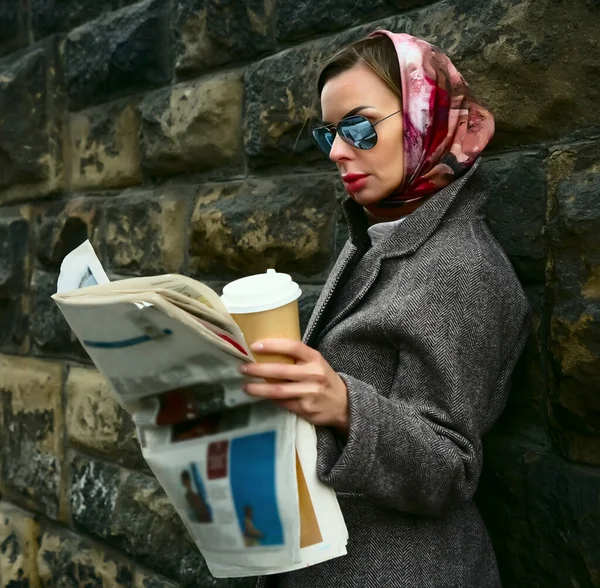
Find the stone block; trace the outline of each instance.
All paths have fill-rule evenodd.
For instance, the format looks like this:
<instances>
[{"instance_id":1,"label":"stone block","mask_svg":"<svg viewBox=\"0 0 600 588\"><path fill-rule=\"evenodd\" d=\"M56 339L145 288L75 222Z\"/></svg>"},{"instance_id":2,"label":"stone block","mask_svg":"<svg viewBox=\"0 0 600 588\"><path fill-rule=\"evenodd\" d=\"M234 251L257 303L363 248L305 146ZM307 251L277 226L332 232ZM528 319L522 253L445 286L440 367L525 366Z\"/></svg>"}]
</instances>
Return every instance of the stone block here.
<instances>
[{"instance_id":1,"label":"stone block","mask_svg":"<svg viewBox=\"0 0 600 588\"><path fill-rule=\"evenodd\" d=\"M245 151L252 167L264 167L277 164L322 161L323 157L314 144L310 133L311 127L320 116L320 106L316 90L316 80L319 65L332 49L332 40L310 44L282 52L247 67L245 78L245 108L244 135Z\"/></svg>"},{"instance_id":2,"label":"stone block","mask_svg":"<svg viewBox=\"0 0 600 588\"><path fill-rule=\"evenodd\" d=\"M144 467L145 463L142 456L132 420L129 415L116 401L109 384L105 377L96 370L74 366L70 368L66 383L66 410L65 419L67 439L72 446L79 447L86 451L104 456L115 462L136 467Z\"/></svg>"},{"instance_id":3,"label":"stone block","mask_svg":"<svg viewBox=\"0 0 600 588\"><path fill-rule=\"evenodd\" d=\"M522 283L534 283L541 284L545 283L546 249L544 238L546 207L546 177L544 156L539 153L508 153L501 155L491 155L484 158L482 167L490 193L487 208L487 220L491 230L509 257Z\"/></svg>"},{"instance_id":4,"label":"stone block","mask_svg":"<svg viewBox=\"0 0 600 588\"><path fill-rule=\"evenodd\" d=\"M73 114L70 118L70 175L68 187L72 190L96 188L120 188L140 184L141 180L139 138L140 118L135 101L127 99Z\"/></svg>"},{"instance_id":5,"label":"stone block","mask_svg":"<svg viewBox=\"0 0 600 588\"><path fill-rule=\"evenodd\" d=\"M0 55L4 55L27 45L28 41L27 20L27 13L26 4L19 2L2 2L0 5Z\"/></svg>"},{"instance_id":6,"label":"stone block","mask_svg":"<svg viewBox=\"0 0 600 588\"><path fill-rule=\"evenodd\" d=\"M330 264L334 239L336 201L334 176L326 173L312 176L258 179L226 184L205 184L200 189L191 221L189 248L190 258L190 271L196 274L214 274L220 277L262 272L269 268L284 272L297 272L307 277L327 270Z\"/></svg>"},{"instance_id":7,"label":"stone block","mask_svg":"<svg viewBox=\"0 0 600 588\"><path fill-rule=\"evenodd\" d=\"M141 144L143 169L150 175L165 175L184 172L204 171L235 163L242 154L241 119L243 96L243 84L239 73L233 72L206 79L199 82L183 84L147 95L140 106L142 117Z\"/></svg>"},{"instance_id":8,"label":"stone block","mask_svg":"<svg viewBox=\"0 0 600 588\"><path fill-rule=\"evenodd\" d=\"M134 572L133 588L181 588L181 585L175 583L147 570L136 568Z\"/></svg>"},{"instance_id":9,"label":"stone block","mask_svg":"<svg viewBox=\"0 0 600 588\"><path fill-rule=\"evenodd\" d=\"M69 501L71 520L76 529L100 538L107 536L111 518L114 510L122 478L122 468L109 462L93 459L70 450L69 455L70 470Z\"/></svg>"},{"instance_id":10,"label":"stone block","mask_svg":"<svg viewBox=\"0 0 600 588\"><path fill-rule=\"evenodd\" d=\"M541 588L552 586L585 586L594 587L600 585L600 513L599 509L600 481L597 471L572 465L556 456L524 447L519 442L499 437L494 446L489 445L485 458L485 466L477 496L477 501L494 545L501 573L503 586Z\"/></svg>"},{"instance_id":11,"label":"stone block","mask_svg":"<svg viewBox=\"0 0 600 588\"><path fill-rule=\"evenodd\" d=\"M299 2L292 0L282 0L277 3L277 37L280 42L287 43L291 40L320 33L347 28L366 22L371 22L378 18L413 8L420 5L433 4L433 0L370 0L367 10L362 0L350 0L343 3L335 0L315 0Z\"/></svg>"},{"instance_id":12,"label":"stone block","mask_svg":"<svg viewBox=\"0 0 600 588\"><path fill-rule=\"evenodd\" d=\"M65 256L82 243L89 239L97 254L101 257L101 249L99 235L99 230L103 201L96 198L90 198L77 196L67 202L63 201L56 202L36 208L34 219L36 260L45 269L58 271Z\"/></svg>"},{"instance_id":13,"label":"stone block","mask_svg":"<svg viewBox=\"0 0 600 588\"><path fill-rule=\"evenodd\" d=\"M27 335L28 327L28 314L29 304L28 297L30 266L29 252L30 242L30 230L29 213L27 209L3 208L0 220L0 348L5 351L14 352L27 352L29 343Z\"/></svg>"},{"instance_id":14,"label":"stone block","mask_svg":"<svg viewBox=\"0 0 600 588\"><path fill-rule=\"evenodd\" d=\"M64 119L64 102L60 80L60 69L55 55L56 48L54 40L50 39L23 52L4 58L0 63L0 111L2 115L0 122L0 204L9 201L30 198L51 193L63 186L62 159L62 130Z\"/></svg>"},{"instance_id":15,"label":"stone block","mask_svg":"<svg viewBox=\"0 0 600 588\"><path fill-rule=\"evenodd\" d=\"M25 588L38 586L37 553L40 531L35 515L3 501L0 505L0 580L5 587L18 588Z\"/></svg>"},{"instance_id":16,"label":"stone block","mask_svg":"<svg viewBox=\"0 0 600 588\"><path fill-rule=\"evenodd\" d=\"M140 273L148 275L181 271L184 260L186 225L188 209L189 188L175 186L160 188L153 191L131 191L109 201L105 207L106 225L106 257L109 267L116 272L124 274Z\"/></svg>"},{"instance_id":17,"label":"stone block","mask_svg":"<svg viewBox=\"0 0 600 588\"><path fill-rule=\"evenodd\" d=\"M38 555L38 564L40 583L41 588L53 588L57 586L64 588L98 587L127 588L132 587L133 579L133 566L128 562L112 553L106 551L103 546L95 544L87 539L69 530L48 524L44 524Z\"/></svg>"},{"instance_id":18,"label":"stone block","mask_svg":"<svg viewBox=\"0 0 600 588\"><path fill-rule=\"evenodd\" d=\"M554 439L561 453L571 460L600 466L600 249L597 244L600 228L600 142L596 142L554 151L549 159L550 227L550 283L553 301L551 324L551 346L557 379L550 401Z\"/></svg>"},{"instance_id":19,"label":"stone block","mask_svg":"<svg viewBox=\"0 0 600 588\"><path fill-rule=\"evenodd\" d=\"M36 40L58 32L67 32L74 28L135 1L131 0L126 1L120 0L30 0L31 24L32 33Z\"/></svg>"},{"instance_id":20,"label":"stone block","mask_svg":"<svg viewBox=\"0 0 600 588\"><path fill-rule=\"evenodd\" d=\"M271 51L275 48L274 35L274 2L270 0L248 0L244 2L222 2L218 0L176 0L174 7L174 33L176 40L176 69L179 75L186 75L233 62L250 60L262 53Z\"/></svg>"},{"instance_id":21,"label":"stone block","mask_svg":"<svg viewBox=\"0 0 600 588\"><path fill-rule=\"evenodd\" d=\"M54 272L47 272L40 270L34 270L31 286L31 302L32 306L30 320L30 333L33 351L37 355L64 355L80 359L89 359L87 355L56 304L51 297L56 291L58 274Z\"/></svg>"},{"instance_id":22,"label":"stone block","mask_svg":"<svg viewBox=\"0 0 600 588\"><path fill-rule=\"evenodd\" d=\"M67 37L64 48L65 74L70 110L77 110L107 101L111 97L159 86L169 83L171 75L167 4L161 0L145 0L103 16L71 31Z\"/></svg>"},{"instance_id":23,"label":"stone block","mask_svg":"<svg viewBox=\"0 0 600 588\"><path fill-rule=\"evenodd\" d=\"M1 477L6 496L19 502L30 509L55 519L62 515L60 511L61 476L63 469L63 418L61 402L62 380L62 365L29 358L0 356L0 397L4 421L3 438L0 447L2 473Z\"/></svg>"}]
</instances>

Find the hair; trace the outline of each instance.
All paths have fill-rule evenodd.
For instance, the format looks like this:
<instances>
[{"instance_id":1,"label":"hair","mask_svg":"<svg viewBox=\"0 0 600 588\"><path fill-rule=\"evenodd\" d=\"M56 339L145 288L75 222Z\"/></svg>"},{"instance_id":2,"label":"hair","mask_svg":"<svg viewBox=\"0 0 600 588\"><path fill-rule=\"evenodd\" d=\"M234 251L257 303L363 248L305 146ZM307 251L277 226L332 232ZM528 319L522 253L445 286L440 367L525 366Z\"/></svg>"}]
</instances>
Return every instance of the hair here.
<instances>
[{"instance_id":1,"label":"hair","mask_svg":"<svg viewBox=\"0 0 600 588\"><path fill-rule=\"evenodd\" d=\"M350 69L360 63L364 63L374 71L402 101L402 94L401 77L397 54L392 40L383 34L371 37L367 37L343 47L327 60L319 75L317 84L318 94L320 98L325 83L334 77Z\"/></svg>"}]
</instances>

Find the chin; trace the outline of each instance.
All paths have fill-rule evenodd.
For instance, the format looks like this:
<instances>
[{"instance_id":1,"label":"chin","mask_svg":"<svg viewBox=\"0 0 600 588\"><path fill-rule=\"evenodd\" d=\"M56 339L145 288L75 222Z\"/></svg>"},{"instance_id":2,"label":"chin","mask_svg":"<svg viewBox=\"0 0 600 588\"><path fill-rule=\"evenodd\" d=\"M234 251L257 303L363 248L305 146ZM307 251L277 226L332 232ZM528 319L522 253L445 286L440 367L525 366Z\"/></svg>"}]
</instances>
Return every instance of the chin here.
<instances>
[{"instance_id":1,"label":"chin","mask_svg":"<svg viewBox=\"0 0 600 588\"><path fill-rule=\"evenodd\" d=\"M383 199L386 196L382 196L379 194L374 194L373 191L367 190L363 190L353 193L349 193L350 198L351 198L359 204L363 206L371 205L376 203Z\"/></svg>"}]
</instances>

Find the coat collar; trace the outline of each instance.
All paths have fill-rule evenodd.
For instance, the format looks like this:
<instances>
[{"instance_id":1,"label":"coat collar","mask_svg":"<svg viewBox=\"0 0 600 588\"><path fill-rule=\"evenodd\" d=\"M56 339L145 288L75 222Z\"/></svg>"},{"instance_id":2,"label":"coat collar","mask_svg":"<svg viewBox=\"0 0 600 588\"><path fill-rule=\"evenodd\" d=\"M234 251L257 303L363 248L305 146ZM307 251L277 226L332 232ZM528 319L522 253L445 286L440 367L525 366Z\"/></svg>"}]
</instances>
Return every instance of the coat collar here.
<instances>
[{"instance_id":1,"label":"coat collar","mask_svg":"<svg viewBox=\"0 0 600 588\"><path fill-rule=\"evenodd\" d=\"M478 160L466 174L434 195L430 200L406 218L406 220L374 247L369 248L368 223L362 206L347 198L342 204L349 232L349 239L334 267L316 305L304 338L307 344L315 346L319 338L351 312L354 307L361 301L375 282L383 260L389 258L406 256L414 252L434 233L443 222L452 219L482 216L486 198L481 175L475 173L481 164ZM331 316L325 311L343 274L352 270L352 279L344 281L343 291L336 294L336 302L337 312ZM321 324L326 317L329 319L326 324Z\"/></svg>"},{"instance_id":2,"label":"coat collar","mask_svg":"<svg viewBox=\"0 0 600 588\"><path fill-rule=\"evenodd\" d=\"M444 188L406 218L404 222L373 248L379 250L384 258L403 256L414 252L433 234L445 219L452 218L483 215L483 209L486 199L481 180L481 173L475 173L480 166L479 159L466 173L457 180ZM368 225L363 208L348 197L342 204L349 231L349 238L355 245L359 246L369 239L367 231ZM470 184L463 190L467 183Z\"/></svg>"}]
</instances>

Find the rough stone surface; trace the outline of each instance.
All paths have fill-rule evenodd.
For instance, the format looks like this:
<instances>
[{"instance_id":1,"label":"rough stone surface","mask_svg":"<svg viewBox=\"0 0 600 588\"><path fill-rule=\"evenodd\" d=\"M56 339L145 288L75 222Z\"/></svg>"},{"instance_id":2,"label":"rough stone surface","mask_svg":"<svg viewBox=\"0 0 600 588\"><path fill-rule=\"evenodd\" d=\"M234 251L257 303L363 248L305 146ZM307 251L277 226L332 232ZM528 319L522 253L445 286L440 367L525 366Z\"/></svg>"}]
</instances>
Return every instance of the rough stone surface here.
<instances>
[{"instance_id":1,"label":"rough stone surface","mask_svg":"<svg viewBox=\"0 0 600 588\"><path fill-rule=\"evenodd\" d=\"M600 586L600 506L598 499L600 488L600 476L597 471L574 466L550 454L515 444L505 438L498 438L493 446L488 444L485 461L494 464L494 470L485 469L478 494L478 503L490 532L500 564L503 586L514 587L547 588L551 586L575 586L590 588Z\"/></svg>"},{"instance_id":2,"label":"rough stone surface","mask_svg":"<svg viewBox=\"0 0 600 588\"><path fill-rule=\"evenodd\" d=\"M4 422L3 437L0 447L3 486L8 492L27 507L56 519L59 515L59 499L61 487L63 429L63 418L61 404L62 368L60 364L25 358L0 356L0 397Z\"/></svg>"},{"instance_id":3,"label":"rough stone surface","mask_svg":"<svg viewBox=\"0 0 600 588\"><path fill-rule=\"evenodd\" d=\"M134 2L136 0L30 0L31 12L31 29L36 40L58 32L66 32L111 11L116 10L121 7Z\"/></svg>"},{"instance_id":4,"label":"rough stone surface","mask_svg":"<svg viewBox=\"0 0 600 588\"><path fill-rule=\"evenodd\" d=\"M242 143L240 128L243 98L243 85L240 74L234 72L222 75L203 81L180 85L148 95L141 104L142 122L141 144L143 167L149 175L165 175L181 172L203 171L233 163L240 158Z\"/></svg>"},{"instance_id":5,"label":"rough stone surface","mask_svg":"<svg viewBox=\"0 0 600 588\"><path fill-rule=\"evenodd\" d=\"M36 209L34 221L36 260L45 269L58 271L65 256L83 242L89 239L98 255L102 258L102 250L99 240L99 230L103 200L86 197L76 197L66 202L62 201L52 203Z\"/></svg>"},{"instance_id":6,"label":"rough stone surface","mask_svg":"<svg viewBox=\"0 0 600 588\"><path fill-rule=\"evenodd\" d=\"M26 52L4 58L0 64L0 146L0 202L26 198L39 194L48 194L62 185L61 136L64 116L62 112L62 95L57 80L59 72L54 53L55 45L51 41L33 47Z\"/></svg>"},{"instance_id":7,"label":"rough stone surface","mask_svg":"<svg viewBox=\"0 0 600 588\"><path fill-rule=\"evenodd\" d=\"M41 588L53 588L57 586L61 588L103 587L126 588L132 587L133 577L133 565L113 554L107 552L104 546L95 544L68 530L47 524L44 525L37 559Z\"/></svg>"},{"instance_id":8,"label":"rough stone surface","mask_svg":"<svg viewBox=\"0 0 600 588\"><path fill-rule=\"evenodd\" d=\"M170 581L158 575L148 571L137 568L134 571L134 579L133 588L180 588L180 585Z\"/></svg>"},{"instance_id":9,"label":"rough stone surface","mask_svg":"<svg viewBox=\"0 0 600 588\"><path fill-rule=\"evenodd\" d=\"M184 260L186 224L188 204L185 197L186 189L175 187L163 187L153 191L134 191L124 193L121 197L110 200L105 210L106 220L106 256L108 264L113 270L124 274L137 273L147 274L176 273L180 271Z\"/></svg>"},{"instance_id":10,"label":"rough stone surface","mask_svg":"<svg viewBox=\"0 0 600 588\"><path fill-rule=\"evenodd\" d=\"M58 273L35 270L33 274L31 286L31 303L32 307L30 319L30 332L33 351L36 355L65 355L80 359L88 359L87 354L79 342L56 304L51 297L56 291L58 277Z\"/></svg>"},{"instance_id":11,"label":"rough stone surface","mask_svg":"<svg viewBox=\"0 0 600 588\"><path fill-rule=\"evenodd\" d=\"M139 138L140 117L134 100L122 100L71 115L70 122L70 178L68 187L72 190L96 188L118 188L139 184L141 180Z\"/></svg>"},{"instance_id":12,"label":"rough stone surface","mask_svg":"<svg viewBox=\"0 0 600 588\"><path fill-rule=\"evenodd\" d=\"M253 167L264 167L275 164L319 161L324 158L314 145L310 134L311 126L319 116L320 108L316 91L316 78L320 63L335 46L329 41L288 50L249 66L246 71L245 80L245 110L244 133L245 150Z\"/></svg>"},{"instance_id":13,"label":"rough stone surface","mask_svg":"<svg viewBox=\"0 0 600 588\"><path fill-rule=\"evenodd\" d=\"M342 3L336 0L323 0L316 2L299 2L295 0L282 0L277 3L277 37L280 42L286 43L297 38L349 27L387 15L397 13L425 4L433 4L435 0L370 0L367 10L362 0L351 0Z\"/></svg>"},{"instance_id":14,"label":"rough stone surface","mask_svg":"<svg viewBox=\"0 0 600 588\"><path fill-rule=\"evenodd\" d=\"M544 239L544 228L546 212L546 178L544 156L539 153L509 153L509 154L485 157L483 168L491 193L487 209L487 220L492 231L509 257L522 283L545 283L546 249Z\"/></svg>"},{"instance_id":15,"label":"rough stone surface","mask_svg":"<svg viewBox=\"0 0 600 588\"><path fill-rule=\"evenodd\" d=\"M548 345L548 334L547 305L544 286L526 287L525 292L531 305L533 313L530 336L527 342L523 353L513 373L510 393L506 408L490 434L492 437L498 434L514 436L540 446L546 446L550 443L547 431L548 425L548 410L547 406L550 381L548 360L546 352Z\"/></svg>"},{"instance_id":16,"label":"rough stone surface","mask_svg":"<svg viewBox=\"0 0 600 588\"><path fill-rule=\"evenodd\" d=\"M66 384L66 412L65 416L66 434L71 445L80 447L87 451L108 457L113 461L136 467L143 467L145 463L142 458L133 423L127 412L116 402L108 381L97 370L75 367L70 368Z\"/></svg>"},{"instance_id":17,"label":"rough stone surface","mask_svg":"<svg viewBox=\"0 0 600 588\"><path fill-rule=\"evenodd\" d=\"M323 288L320 286L302 286L302 295L298 301L300 321L301 333L305 332L307 326L315 305Z\"/></svg>"},{"instance_id":18,"label":"rough stone surface","mask_svg":"<svg viewBox=\"0 0 600 588\"><path fill-rule=\"evenodd\" d=\"M176 69L180 75L184 75L229 63L251 59L261 53L273 50L275 45L273 28L274 0L248 0L244 2L222 2L218 0L176 0L175 5Z\"/></svg>"},{"instance_id":19,"label":"rough stone surface","mask_svg":"<svg viewBox=\"0 0 600 588\"><path fill-rule=\"evenodd\" d=\"M107 15L73 30L67 37L64 49L65 73L70 109L77 110L102 102L113 96L163 85L169 82L171 75L169 60L170 53L169 44L167 4L161 0L146 0Z\"/></svg>"},{"instance_id":20,"label":"rough stone surface","mask_svg":"<svg viewBox=\"0 0 600 588\"><path fill-rule=\"evenodd\" d=\"M600 249L598 245L598 229L600 222L600 143L596 142L573 149L556 150L550 158L549 180L552 198L551 219L551 273L554 301L552 316L552 346L558 378L551 402L554 438L563 454L572 460L600 466Z\"/></svg>"},{"instance_id":21,"label":"rough stone surface","mask_svg":"<svg viewBox=\"0 0 600 588\"><path fill-rule=\"evenodd\" d=\"M28 327L28 301L27 297L30 267L29 255L30 237L28 210L8 209L4 208L0 216L0 348L5 351L14 351L26 352L28 345L27 331Z\"/></svg>"},{"instance_id":22,"label":"rough stone surface","mask_svg":"<svg viewBox=\"0 0 600 588\"><path fill-rule=\"evenodd\" d=\"M38 586L38 578L36 557L39 538L39 525L34 515L3 501L0 505L0 580L4 587L15 588L25 588Z\"/></svg>"},{"instance_id":23,"label":"rough stone surface","mask_svg":"<svg viewBox=\"0 0 600 588\"><path fill-rule=\"evenodd\" d=\"M89 458L74 451L69 451L70 475L69 498L70 513L74 526L88 534L101 538L107 536L111 518L116 502L122 477L121 468L117 465L104 461Z\"/></svg>"},{"instance_id":24,"label":"rough stone surface","mask_svg":"<svg viewBox=\"0 0 600 588\"><path fill-rule=\"evenodd\" d=\"M253 180L228 184L206 184L200 190L191 222L190 247L190 270L197 274L205 273L216 274L222 278L228 274L248 274L265 271L269 268L309 275L324 271L329 267L334 231L334 213L336 206L334 178L330 175L303 177L299 182L297 177Z\"/></svg>"},{"instance_id":25,"label":"rough stone surface","mask_svg":"<svg viewBox=\"0 0 600 588\"><path fill-rule=\"evenodd\" d=\"M0 56L25 46L28 41L26 4L19 2L5 2L0 3Z\"/></svg>"}]
</instances>

